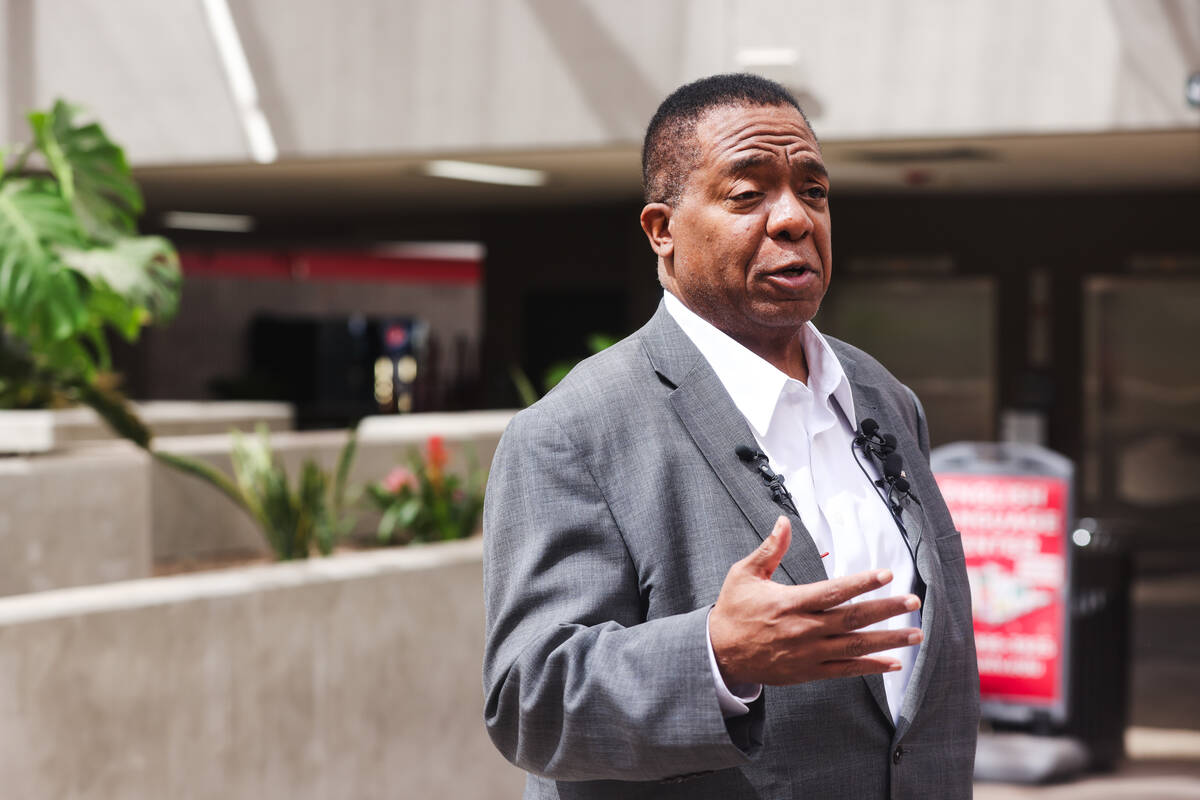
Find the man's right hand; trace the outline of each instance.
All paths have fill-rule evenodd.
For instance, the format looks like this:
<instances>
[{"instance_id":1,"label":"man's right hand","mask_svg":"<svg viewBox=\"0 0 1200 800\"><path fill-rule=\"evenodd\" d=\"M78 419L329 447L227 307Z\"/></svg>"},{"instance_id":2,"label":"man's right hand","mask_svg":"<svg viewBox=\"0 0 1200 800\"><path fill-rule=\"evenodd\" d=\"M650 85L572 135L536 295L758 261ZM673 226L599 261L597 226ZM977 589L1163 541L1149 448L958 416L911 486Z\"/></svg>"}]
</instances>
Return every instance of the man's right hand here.
<instances>
[{"instance_id":1,"label":"man's right hand","mask_svg":"<svg viewBox=\"0 0 1200 800\"><path fill-rule=\"evenodd\" d=\"M716 661L727 684L785 685L821 679L883 673L900 669L899 661L872 653L920 643L922 634L918 628L861 632L865 626L918 609L921 601L913 594L849 603L851 599L884 586L892 580L891 570L876 570L800 586L785 586L769 580L791 544L791 525L787 518L780 516L772 532L759 548L730 568L709 619L709 633Z\"/></svg>"}]
</instances>

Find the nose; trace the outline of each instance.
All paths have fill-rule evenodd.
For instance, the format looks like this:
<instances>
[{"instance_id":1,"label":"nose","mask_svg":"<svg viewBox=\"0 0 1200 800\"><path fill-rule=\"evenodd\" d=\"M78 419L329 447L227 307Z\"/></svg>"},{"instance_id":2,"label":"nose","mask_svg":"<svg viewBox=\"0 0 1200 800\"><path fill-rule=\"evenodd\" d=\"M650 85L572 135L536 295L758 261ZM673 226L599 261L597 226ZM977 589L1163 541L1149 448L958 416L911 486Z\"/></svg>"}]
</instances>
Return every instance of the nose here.
<instances>
[{"instance_id":1,"label":"nose","mask_svg":"<svg viewBox=\"0 0 1200 800\"><path fill-rule=\"evenodd\" d=\"M800 241L813 230L813 222L806 205L790 188L780 191L774 201L767 218L767 232L770 237L791 241Z\"/></svg>"}]
</instances>

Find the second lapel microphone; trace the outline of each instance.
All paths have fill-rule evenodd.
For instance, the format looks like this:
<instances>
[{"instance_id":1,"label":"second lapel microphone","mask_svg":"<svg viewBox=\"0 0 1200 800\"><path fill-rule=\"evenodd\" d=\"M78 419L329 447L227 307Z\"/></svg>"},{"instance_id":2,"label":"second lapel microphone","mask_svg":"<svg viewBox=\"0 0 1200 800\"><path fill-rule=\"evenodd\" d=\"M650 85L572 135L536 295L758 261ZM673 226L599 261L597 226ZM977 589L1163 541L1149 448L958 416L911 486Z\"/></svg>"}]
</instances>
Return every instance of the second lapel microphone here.
<instances>
[{"instance_id":1,"label":"second lapel microphone","mask_svg":"<svg viewBox=\"0 0 1200 800\"><path fill-rule=\"evenodd\" d=\"M755 466L756 470L767 484L771 492L774 501L794 516L800 517L791 496L783 484L784 478L773 471L769 464L768 456L760 450L744 445L738 445L734 450L742 461Z\"/></svg>"}]
</instances>

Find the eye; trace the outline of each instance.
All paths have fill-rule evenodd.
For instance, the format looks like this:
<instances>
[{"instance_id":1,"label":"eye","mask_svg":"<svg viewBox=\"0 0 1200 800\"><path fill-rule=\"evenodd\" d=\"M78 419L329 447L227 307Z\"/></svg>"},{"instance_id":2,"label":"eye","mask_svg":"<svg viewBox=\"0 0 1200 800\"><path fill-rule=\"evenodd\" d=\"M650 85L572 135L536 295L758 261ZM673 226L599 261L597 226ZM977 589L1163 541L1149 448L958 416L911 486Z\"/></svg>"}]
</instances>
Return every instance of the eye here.
<instances>
[{"instance_id":1,"label":"eye","mask_svg":"<svg viewBox=\"0 0 1200 800\"><path fill-rule=\"evenodd\" d=\"M805 195L811 199L818 200L828 199L828 191L824 186L818 185L814 185L805 191Z\"/></svg>"},{"instance_id":2,"label":"eye","mask_svg":"<svg viewBox=\"0 0 1200 800\"><path fill-rule=\"evenodd\" d=\"M754 200L761 196L759 192L752 190L747 190L734 195L730 199L736 202L749 202Z\"/></svg>"}]
</instances>

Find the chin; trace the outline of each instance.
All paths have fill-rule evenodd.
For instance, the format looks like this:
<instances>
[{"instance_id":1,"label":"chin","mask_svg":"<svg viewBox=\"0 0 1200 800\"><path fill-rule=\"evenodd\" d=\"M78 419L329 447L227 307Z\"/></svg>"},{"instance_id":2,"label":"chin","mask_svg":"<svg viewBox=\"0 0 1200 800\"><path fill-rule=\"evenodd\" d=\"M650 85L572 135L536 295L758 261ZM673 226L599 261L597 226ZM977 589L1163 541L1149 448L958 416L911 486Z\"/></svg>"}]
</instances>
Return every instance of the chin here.
<instances>
[{"instance_id":1,"label":"chin","mask_svg":"<svg viewBox=\"0 0 1200 800\"><path fill-rule=\"evenodd\" d=\"M800 328L814 318L820 306L820 302L804 301L794 303L776 304L753 315L758 323L767 327L777 328L786 327Z\"/></svg>"}]
</instances>

